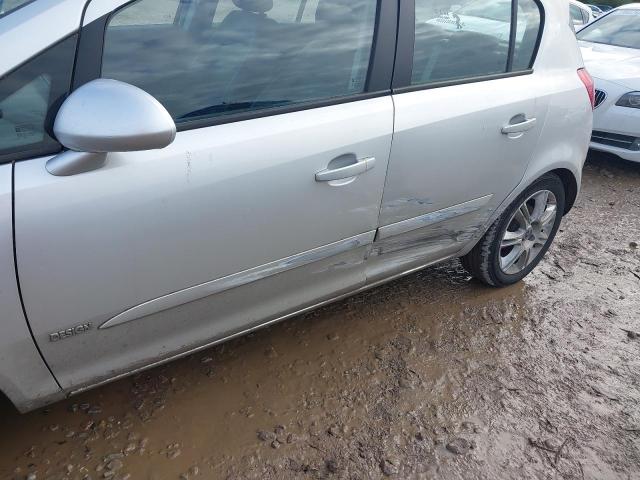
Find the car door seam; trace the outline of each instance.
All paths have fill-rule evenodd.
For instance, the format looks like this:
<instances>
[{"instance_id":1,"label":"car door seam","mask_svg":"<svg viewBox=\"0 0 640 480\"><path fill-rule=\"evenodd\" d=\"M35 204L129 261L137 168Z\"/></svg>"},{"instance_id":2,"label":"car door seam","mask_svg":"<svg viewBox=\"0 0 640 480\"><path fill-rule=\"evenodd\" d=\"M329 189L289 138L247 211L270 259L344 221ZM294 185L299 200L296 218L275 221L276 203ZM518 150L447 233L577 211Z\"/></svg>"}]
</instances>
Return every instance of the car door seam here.
<instances>
[{"instance_id":1,"label":"car door seam","mask_svg":"<svg viewBox=\"0 0 640 480\"><path fill-rule=\"evenodd\" d=\"M16 206L15 195L16 191L15 184L15 170L16 162L13 160L11 168L11 212L12 234L14 269L16 283L19 299L25 322L31 337L33 344L47 369L50 373L54 381L59 388L63 390L62 386L56 377L51 367L45 357L36 338L27 314L23 293L20 278L18 265L16 233Z\"/></svg>"}]
</instances>

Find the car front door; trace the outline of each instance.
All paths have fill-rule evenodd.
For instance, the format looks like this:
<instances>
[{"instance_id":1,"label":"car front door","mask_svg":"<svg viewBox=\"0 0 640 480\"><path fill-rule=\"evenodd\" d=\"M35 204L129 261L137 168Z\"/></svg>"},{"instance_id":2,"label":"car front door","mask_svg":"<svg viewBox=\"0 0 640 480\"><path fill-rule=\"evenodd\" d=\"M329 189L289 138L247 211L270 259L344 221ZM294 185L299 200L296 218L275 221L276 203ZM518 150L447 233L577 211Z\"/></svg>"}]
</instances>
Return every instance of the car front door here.
<instances>
[{"instance_id":1,"label":"car front door","mask_svg":"<svg viewBox=\"0 0 640 480\"><path fill-rule=\"evenodd\" d=\"M15 164L16 251L25 310L39 347L62 387L76 389L197 348L358 288L365 282L363 261L376 232L393 130L393 103L380 86L391 67L376 59L373 47L376 22L393 21L393 15L378 13L376 0L302 2L282 0L272 13L269 2L208 0L198 2L142 0L135 2L95 0L88 5L75 80L91 80L92 59L101 58L101 76L130 83L154 95L174 117L179 131L173 144L161 150L109 154L103 167L84 173L62 177L47 173L48 156ZM184 13L179 7L186 4L201 10ZM102 58L94 49L104 39ZM127 4L113 11L114 3Z\"/></svg>"},{"instance_id":2,"label":"car front door","mask_svg":"<svg viewBox=\"0 0 640 480\"><path fill-rule=\"evenodd\" d=\"M414 55L398 55L394 94L396 113L394 140L382 208L376 253L368 268L368 278L386 275L390 264L399 271L443 258L458 252L486 222L489 216L519 183L534 152L546 114L547 106L538 93L543 87L542 78L531 69L534 55L541 31L541 12L535 0L492 0L488 2L449 0L416 0L403 10L403 26L398 46L399 52L408 51Z\"/></svg>"}]
</instances>

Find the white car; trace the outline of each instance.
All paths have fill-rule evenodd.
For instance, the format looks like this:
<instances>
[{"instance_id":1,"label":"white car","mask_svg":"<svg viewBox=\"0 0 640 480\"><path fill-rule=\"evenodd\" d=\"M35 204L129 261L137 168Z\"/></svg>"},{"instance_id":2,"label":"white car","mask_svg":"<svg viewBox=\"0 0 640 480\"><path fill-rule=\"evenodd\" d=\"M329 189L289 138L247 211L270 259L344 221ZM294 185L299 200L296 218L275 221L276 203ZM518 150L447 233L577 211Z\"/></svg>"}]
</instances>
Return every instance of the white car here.
<instances>
[{"instance_id":1,"label":"white car","mask_svg":"<svg viewBox=\"0 0 640 480\"><path fill-rule=\"evenodd\" d=\"M600 16L604 13L599 7L595 5L587 4L587 5L591 10L593 14L594 18L598 18Z\"/></svg>"},{"instance_id":2,"label":"white car","mask_svg":"<svg viewBox=\"0 0 640 480\"><path fill-rule=\"evenodd\" d=\"M640 162L640 2L618 8L601 17L578 33L578 37L586 66L594 78L596 86L596 108L594 114L594 129L591 145L593 149L612 153L626 160Z\"/></svg>"},{"instance_id":3,"label":"white car","mask_svg":"<svg viewBox=\"0 0 640 480\"><path fill-rule=\"evenodd\" d=\"M589 6L583 3L576 0L570 0L569 3L570 16L574 27L577 30L590 23L595 19L593 12Z\"/></svg>"}]
</instances>

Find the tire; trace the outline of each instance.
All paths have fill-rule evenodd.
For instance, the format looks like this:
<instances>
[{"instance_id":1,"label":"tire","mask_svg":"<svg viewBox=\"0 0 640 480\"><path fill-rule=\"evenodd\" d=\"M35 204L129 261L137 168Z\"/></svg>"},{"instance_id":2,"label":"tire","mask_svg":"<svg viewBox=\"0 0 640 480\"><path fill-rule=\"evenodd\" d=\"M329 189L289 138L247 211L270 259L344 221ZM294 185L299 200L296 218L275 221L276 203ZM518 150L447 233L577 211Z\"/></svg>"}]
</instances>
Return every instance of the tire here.
<instances>
[{"instance_id":1,"label":"tire","mask_svg":"<svg viewBox=\"0 0 640 480\"><path fill-rule=\"evenodd\" d=\"M561 223L566 203L566 195L562 181L556 174L546 174L535 182L520 195L493 224L472 251L462 258L462 265L475 278L488 285L496 287L505 287L519 282L534 270L546 253L553 242ZM554 207L555 215L551 217Z\"/></svg>"}]
</instances>

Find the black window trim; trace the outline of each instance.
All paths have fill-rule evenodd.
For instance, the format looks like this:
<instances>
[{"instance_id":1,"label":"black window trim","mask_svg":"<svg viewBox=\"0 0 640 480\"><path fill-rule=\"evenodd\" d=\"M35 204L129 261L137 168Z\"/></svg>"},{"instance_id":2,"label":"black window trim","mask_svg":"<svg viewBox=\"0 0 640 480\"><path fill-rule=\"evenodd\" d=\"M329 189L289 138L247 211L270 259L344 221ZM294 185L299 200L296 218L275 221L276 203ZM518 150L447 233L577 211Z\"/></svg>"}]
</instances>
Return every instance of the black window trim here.
<instances>
[{"instance_id":1,"label":"black window trim","mask_svg":"<svg viewBox=\"0 0 640 480\"><path fill-rule=\"evenodd\" d=\"M284 106L210 117L177 123L178 132L279 115L376 98L390 95L395 55L398 24L397 1L377 0L377 11L368 74L364 93L298 103ZM102 61L105 37L109 19L120 10L139 0L131 0L121 5L115 10L95 20L81 29L72 91L93 80L101 77Z\"/></svg>"},{"instance_id":2,"label":"black window trim","mask_svg":"<svg viewBox=\"0 0 640 480\"><path fill-rule=\"evenodd\" d=\"M511 20L512 24L510 35L506 72L502 73L484 75L416 85L411 85L415 39L415 0L399 0L400 4L399 13L399 32L397 46L398 50L396 57L392 87L392 94L399 94L481 82L516 77L533 74L535 64L545 29L546 16L544 7L540 0L533 0L540 10L540 27L528 69L513 71L513 59L515 51L518 0L511 0L512 4Z\"/></svg>"},{"instance_id":3,"label":"black window trim","mask_svg":"<svg viewBox=\"0 0 640 480\"><path fill-rule=\"evenodd\" d=\"M19 5L18 6L4 12L4 13L0 14L0 19L4 18L13 13L27 6L35 1L36 0L28 0L24 3Z\"/></svg>"},{"instance_id":4,"label":"black window trim","mask_svg":"<svg viewBox=\"0 0 640 480\"><path fill-rule=\"evenodd\" d=\"M513 72L513 63L514 59L516 42L517 38L517 28L518 6L519 0L511 0L511 24L508 49L508 54L506 66L506 72Z\"/></svg>"},{"instance_id":5,"label":"black window trim","mask_svg":"<svg viewBox=\"0 0 640 480\"><path fill-rule=\"evenodd\" d=\"M8 164L19 161L26 160L48 156L55 155L62 152L63 148L59 143L49 148L43 147L29 148L11 153L8 153L0 155L0 165Z\"/></svg>"},{"instance_id":6,"label":"black window trim","mask_svg":"<svg viewBox=\"0 0 640 480\"><path fill-rule=\"evenodd\" d=\"M49 129L51 137L58 143L48 148L44 147L39 147L21 150L14 152L0 155L0 165L47 156L57 155L65 149L56 139L52 131L55 118L51 118L58 112L60 105L48 111L47 115L45 128ZM5 77L11 74L44 53L75 36L75 53L73 61L71 76L71 80L67 94L65 99L74 89L80 45L81 29L90 0L87 0L84 4L78 28L64 37L28 58L0 77L0 82ZM25 6L33 2L29 2L22 5Z\"/></svg>"},{"instance_id":7,"label":"black window trim","mask_svg":"<svg viewBox=\"0 0 640 480\"><path fill-rule=\"evenodd\" d=\"M16 151L2 154L0 154L0 165L47 156L55 155L63 151L64 147L58 142L54 135L52 130L55 119L55 116L64 100L69 94L71 90L73 82L73 72L72 70L70 84L66 95L59 99L56 105L50 105L46 114L45 121L45 129L51 138L55 140L55 144L47 146L43 145L16 147ZM67 41L74 39L75 43L76 53L79 42L78 30L70 34L58 40L44 49L33 55L15 67L11 70L0 76L0 82L4 79L31 62ZM75 70L73 65L70 67Z\"/></svg>"}]
</instances>

